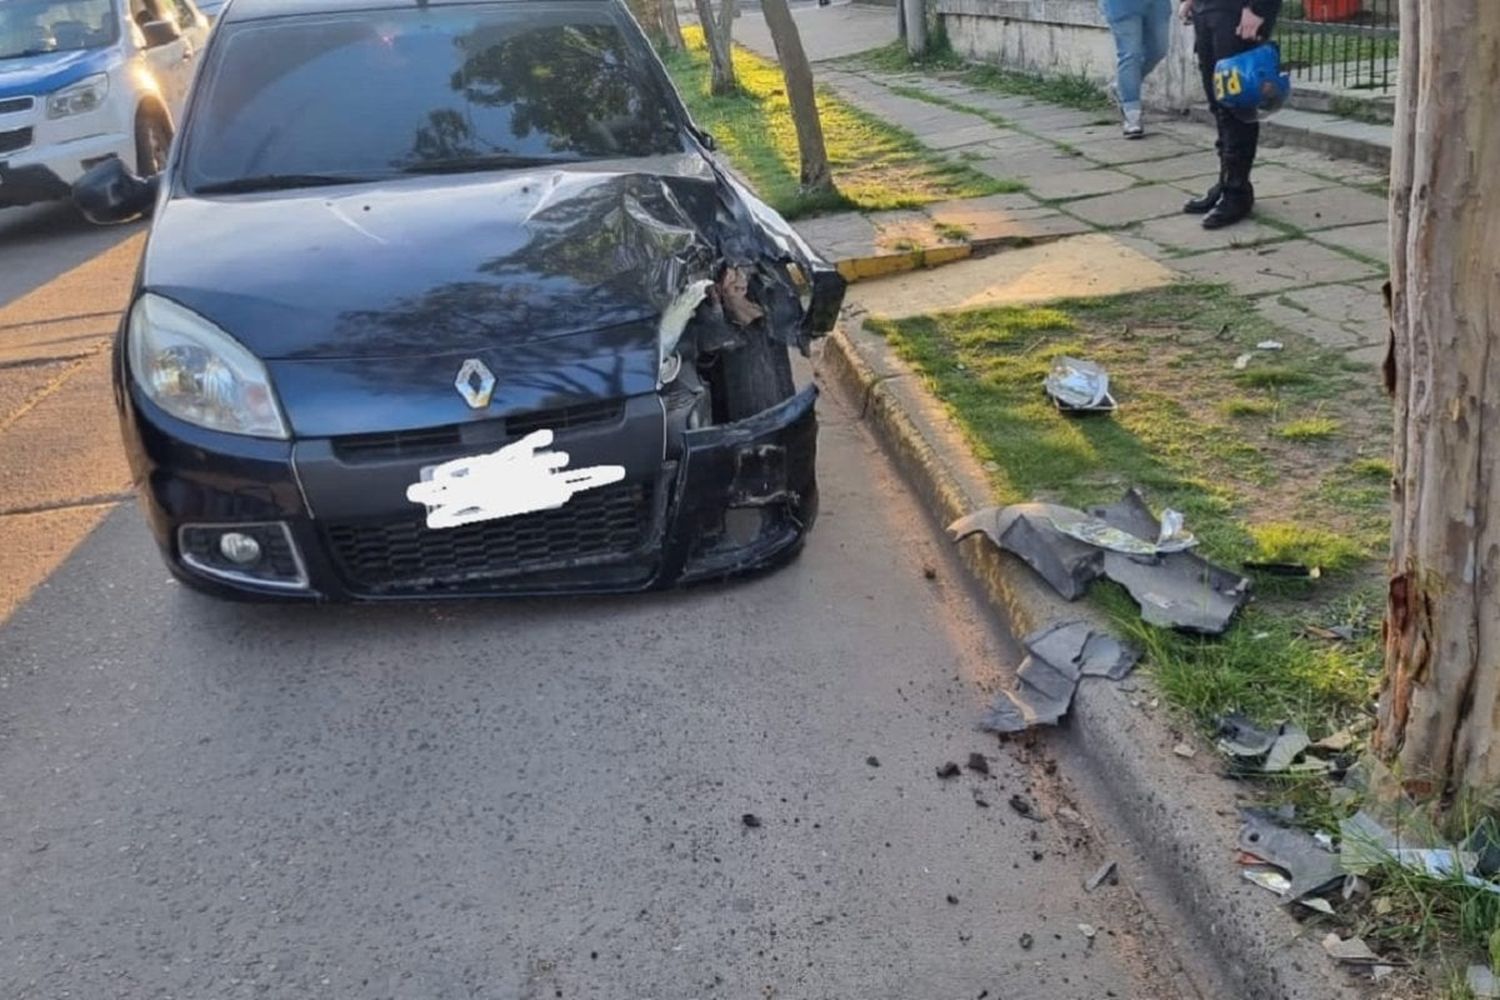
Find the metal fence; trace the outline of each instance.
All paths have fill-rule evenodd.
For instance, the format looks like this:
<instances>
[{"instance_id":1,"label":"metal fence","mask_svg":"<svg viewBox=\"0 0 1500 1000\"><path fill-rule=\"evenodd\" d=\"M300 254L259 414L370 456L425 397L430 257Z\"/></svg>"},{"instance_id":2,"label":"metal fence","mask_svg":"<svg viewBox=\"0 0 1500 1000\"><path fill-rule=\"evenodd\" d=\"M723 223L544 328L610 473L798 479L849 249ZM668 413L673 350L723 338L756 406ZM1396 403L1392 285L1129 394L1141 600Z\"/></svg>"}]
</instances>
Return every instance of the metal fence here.
<instances>
[{"instance_id":1,"label":"metal fence","mask_svg":"<svg viewBox=\"0 0 1500 1000\"><path fill-rule=\"evenodd\" d=\"M1335 91L1359 91L1383 94L1394 92L1397 78L1399 35L1398 0L1287 0L1275 35L1281 46L1283 59L1297 83Z\"/></svg>"}]
</instances>

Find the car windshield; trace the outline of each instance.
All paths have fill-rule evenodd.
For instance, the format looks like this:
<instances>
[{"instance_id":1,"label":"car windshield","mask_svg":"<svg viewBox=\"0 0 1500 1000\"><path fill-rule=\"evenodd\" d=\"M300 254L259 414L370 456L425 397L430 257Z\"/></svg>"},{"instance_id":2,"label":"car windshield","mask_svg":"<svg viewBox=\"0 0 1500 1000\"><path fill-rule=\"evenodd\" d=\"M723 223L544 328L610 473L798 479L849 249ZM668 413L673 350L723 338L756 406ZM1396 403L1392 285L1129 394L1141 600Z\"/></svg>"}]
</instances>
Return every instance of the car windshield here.
<instances>
[{"instance_id":1,"label":"car windshield","mask_svg":"<svg viewBox=\"0 0 1500 1000\"><path fill-rule=\"evenodd\" d=\"M0 60L98 48L113 44L118 36L119 27L112 0L0 0Z\"/></svg>"},{"instance_id":2,"label":"car windshield","mask_svg":"<svg viewBox=\"0 0 1500 1000\"><path fill-rule=\"evenodd\" d=\"M607 5L560 5L539 11L526 4L426 7L335 16L291 17L221 26L188 120L182 173L188 190L200 193L298 187L406 173L496 170L553 162L638 157L683 151L681 132L662 85Z\"/></svg>"}]
</instances>

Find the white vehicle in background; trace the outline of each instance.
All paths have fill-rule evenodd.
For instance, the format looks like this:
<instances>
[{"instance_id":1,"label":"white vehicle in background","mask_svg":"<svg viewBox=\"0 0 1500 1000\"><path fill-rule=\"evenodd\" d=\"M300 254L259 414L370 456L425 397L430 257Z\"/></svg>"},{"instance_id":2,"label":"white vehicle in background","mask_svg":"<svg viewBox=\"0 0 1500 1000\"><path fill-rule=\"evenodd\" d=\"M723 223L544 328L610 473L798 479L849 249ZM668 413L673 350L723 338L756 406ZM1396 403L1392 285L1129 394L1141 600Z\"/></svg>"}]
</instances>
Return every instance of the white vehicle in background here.
<instances>
[{"instance_id":1,"label":"white vehicle in background","mask_svg":"<svg viewBox=\"0 0 1500 1000\"><path fill-rule=\"evenodd\" d=\"M148 177L162 168L210 23L191 0L0 0L0 208L68 198L74 181L97 163L115 157Z\"/></svg>"}]
</instances>

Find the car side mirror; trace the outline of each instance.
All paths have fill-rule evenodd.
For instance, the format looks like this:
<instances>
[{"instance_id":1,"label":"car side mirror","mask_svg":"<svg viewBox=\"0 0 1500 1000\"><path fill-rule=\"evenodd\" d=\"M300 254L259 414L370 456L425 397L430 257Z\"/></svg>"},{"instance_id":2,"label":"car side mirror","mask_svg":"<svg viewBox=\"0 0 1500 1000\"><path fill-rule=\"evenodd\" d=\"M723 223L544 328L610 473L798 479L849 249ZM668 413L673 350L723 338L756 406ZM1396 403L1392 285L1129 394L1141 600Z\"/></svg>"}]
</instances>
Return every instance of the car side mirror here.
<instances>
[{"instance_id":1,"label":"car side mirror","mask_svg":"<svg viewBox=\"0 0 1500 1000\"><path fill-rule=\"evenodd\" d=\"M72 189L72 200L86 218L93 223L103 225L127 222L150 214L154 206L160 186L160 174L145 178L139 177L117 158L111 158L94 166L75 182Z\"/></svg>"},{"instance_id":2,"label":"car side mirror","mask_svg":"<svg viewBox=\"0 0 1500 1000\"><path fill-rule=\"evenodd\" d=\"M181 32L178 26L170 21L159 20L147 22L141 25L142 34L148 47L153 48L170 44L181 38Z\"/></svg>"}]
</instances>

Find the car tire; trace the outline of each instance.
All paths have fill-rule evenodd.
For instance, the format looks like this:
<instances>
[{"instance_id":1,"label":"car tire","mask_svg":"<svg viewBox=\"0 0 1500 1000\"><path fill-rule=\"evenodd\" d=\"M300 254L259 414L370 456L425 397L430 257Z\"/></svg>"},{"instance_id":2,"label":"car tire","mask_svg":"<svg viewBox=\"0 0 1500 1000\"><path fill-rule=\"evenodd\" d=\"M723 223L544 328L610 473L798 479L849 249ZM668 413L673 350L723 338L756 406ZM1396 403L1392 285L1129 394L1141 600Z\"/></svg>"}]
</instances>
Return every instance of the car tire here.
<instances>
[{"instance_id":1,"label":"car tire","mask_svg":"<svg viewBox=\"0 0 1500 1000\"><path fill-rule=\"evenodd\" d=\"M139 176L146 178L161 172L164 168L172 139L172 128L160 111L143 109L138 113L135 130L136 169Z\"/></svg>"},{"instance_id":2,"label":"car tire","mask_svg":"<svg viewBox=\"0 0 1500 1000\"><path fill-rule=\"evenodd\" d=\"M752 335L744 344L723 354L720 360L720 388L724 404L723 418L731 423L765 411L791 397L796 392L788 348L764 335Z\"/></svg>"}]
</instances>

